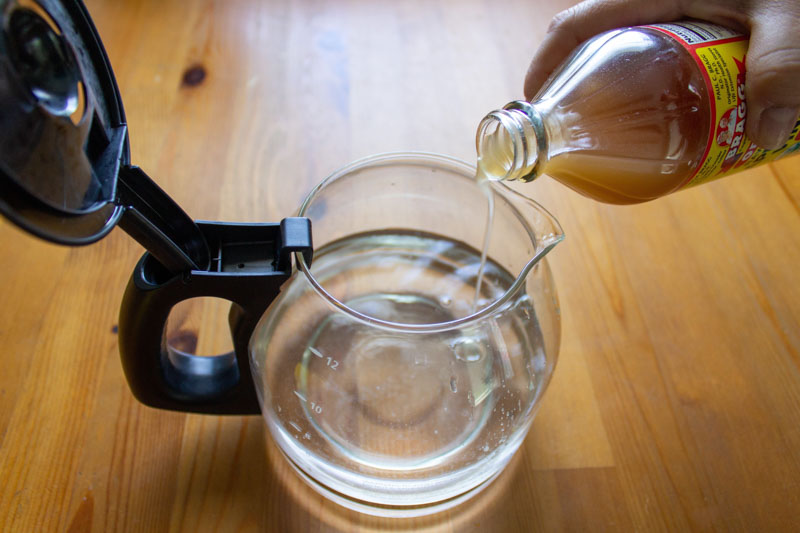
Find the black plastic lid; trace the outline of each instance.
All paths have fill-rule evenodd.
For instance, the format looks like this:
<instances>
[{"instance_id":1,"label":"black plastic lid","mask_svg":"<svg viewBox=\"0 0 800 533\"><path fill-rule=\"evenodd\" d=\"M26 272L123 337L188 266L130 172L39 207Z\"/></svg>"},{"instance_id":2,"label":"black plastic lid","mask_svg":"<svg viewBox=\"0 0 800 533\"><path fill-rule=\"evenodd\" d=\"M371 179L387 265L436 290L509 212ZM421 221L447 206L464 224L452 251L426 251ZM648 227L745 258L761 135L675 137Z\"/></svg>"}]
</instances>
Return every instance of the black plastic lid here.
<instances>
[{"instance_id":1,"label":"black plastic lid","mask_svg":"<svg viewBox=\"0 0 800 533\"><path fill-rule=\"evenodd\" d=\"M115 203L120 166L129 164L130 159L123 107L115 80L97 32L82 3L77 0L0 0L0 188L0 212L21 227L45 239L62 244L86 244L96 241L113 229L123 212L123 207Z\"/></svg>"}]
</instances>

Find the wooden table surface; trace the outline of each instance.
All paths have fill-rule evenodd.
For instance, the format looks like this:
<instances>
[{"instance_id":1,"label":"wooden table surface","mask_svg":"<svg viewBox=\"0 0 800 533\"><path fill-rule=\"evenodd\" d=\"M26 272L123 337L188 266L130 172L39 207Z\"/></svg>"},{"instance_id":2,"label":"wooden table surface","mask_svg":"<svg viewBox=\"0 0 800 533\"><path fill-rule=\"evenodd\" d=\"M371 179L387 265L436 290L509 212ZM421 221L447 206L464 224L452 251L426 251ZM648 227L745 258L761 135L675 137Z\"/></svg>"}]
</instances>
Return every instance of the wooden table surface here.
<instances>
[{"instance_id":1,"label":"wooden table surface","mask_svg":"<svg viewBox=\"0 0 800 533\"><path fill-rule=\"evenodd\" d=\"M474 500L450 511L417 519L379 519L344 510L304 486L279 455L260 418L189 415L150 409L134 401L122 374L115 331L124 286L142 250L119 229L96 245L72 249L44 243L2 221L0 267L0 531L464 531L797 530L800 523L800 159L796 156L644 205L617 208L592 202L547 178L527 186L527 192L559 217L568 237L550 256L562 307L562 347L554 378L523 447L497 481ZM88 1L115 70L126 107L134 162L143 168L196 219L269 222L291 214L310 187L352 159L384 151L424 150L473 159L475 126L484 113L520 96L525 69L552 16L567 5L556 0L370 1L255 0L217 1ZM182 329L199 334L197 350L212 353L223 343L218 324L224 306L212 302L184 310Z\"/></svg>"}]
</instances>

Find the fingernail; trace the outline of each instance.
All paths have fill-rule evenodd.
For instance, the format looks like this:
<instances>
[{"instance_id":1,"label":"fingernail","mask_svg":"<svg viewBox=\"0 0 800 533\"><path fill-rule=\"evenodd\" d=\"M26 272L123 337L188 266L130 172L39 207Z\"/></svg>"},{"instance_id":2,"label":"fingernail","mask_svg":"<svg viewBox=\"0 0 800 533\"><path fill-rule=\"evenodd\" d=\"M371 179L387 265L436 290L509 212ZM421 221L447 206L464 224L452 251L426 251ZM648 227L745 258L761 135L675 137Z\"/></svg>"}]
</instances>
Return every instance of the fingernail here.
<instances>
[{"instance_id":1,"label":"fingernail","mask_svg":"<svg viewBox=\"0 0 800 533\"><path fill-rule=\"evenodd\" d=\"M758 121L758 125L757 130L760 141L759 146L766 149L775 149L781 147L785 142L791 133L794 127L798 117L798 110L793 108L783 107L771 107L763 111Z\"/></svg>"}]
</instances>

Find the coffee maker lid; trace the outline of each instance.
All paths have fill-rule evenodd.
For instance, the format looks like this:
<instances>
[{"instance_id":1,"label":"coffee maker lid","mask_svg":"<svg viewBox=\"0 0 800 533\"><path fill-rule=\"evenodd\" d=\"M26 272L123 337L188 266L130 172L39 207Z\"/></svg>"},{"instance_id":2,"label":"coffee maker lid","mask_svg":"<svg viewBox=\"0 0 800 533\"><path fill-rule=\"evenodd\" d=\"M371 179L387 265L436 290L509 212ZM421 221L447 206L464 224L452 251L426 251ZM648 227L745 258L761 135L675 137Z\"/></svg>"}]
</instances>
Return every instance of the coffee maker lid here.
<instances>
[{"instance_id":1,"label":"coffee maker lid","mask_svg":"<svg viewBox=\"0 0 800 533\"><path fill-rule=\"evenodd\" d=\"M22 228L50 241L71 245L91 243L103 237L116 225L124 209L115 202L120 167L130 163L127 131L121 98L107 57L95 28L83 4L78 0L0 0L0 185L0 212Z\"/></svg>"}]
</instances>

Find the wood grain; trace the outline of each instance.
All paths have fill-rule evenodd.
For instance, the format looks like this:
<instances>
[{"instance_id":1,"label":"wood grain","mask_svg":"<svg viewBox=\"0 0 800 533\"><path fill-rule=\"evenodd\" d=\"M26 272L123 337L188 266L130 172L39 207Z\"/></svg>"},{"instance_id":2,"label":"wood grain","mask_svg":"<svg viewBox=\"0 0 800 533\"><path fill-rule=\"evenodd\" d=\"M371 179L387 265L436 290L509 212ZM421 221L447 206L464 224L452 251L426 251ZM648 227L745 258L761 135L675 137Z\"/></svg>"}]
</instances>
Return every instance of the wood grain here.
<instances>
[{"instance_id":1,"label":"wood grain","mask_svg":"<svg viewBox=\"0 0 800 533\"><path fill-rule=\"evenodd\" d=\"M342 509L309 489L282 459L258 417L213 417L158 411L140 405L131 397L120 368L115 329L123 289L141 250L119 230L91 247L68 249L37 241L4 221L0 225L2 291L0 295L0 531L556 531L794 531L800 525L800 160L790 158L644 205L619 207L596 204L545 178L524 187L562 222L568 239L550 255L562 306L562 349L554 379L524 446L498 480L470 503L435 516L404 520L374 518ZM550 18L569 1L367 1L259 0L164 2L162 0L87 1L114 67L128 115L133 158L196 219L267 222L293 213L307 191L332 171L358 157L391 150L426 150L472 159L475 126L484 113L521 96L523 74ZM226 345L219 321L225 307L210 301L186 309L175 330L195 335L200 353L217 353Z\"/></svg>"}]
</instances>

